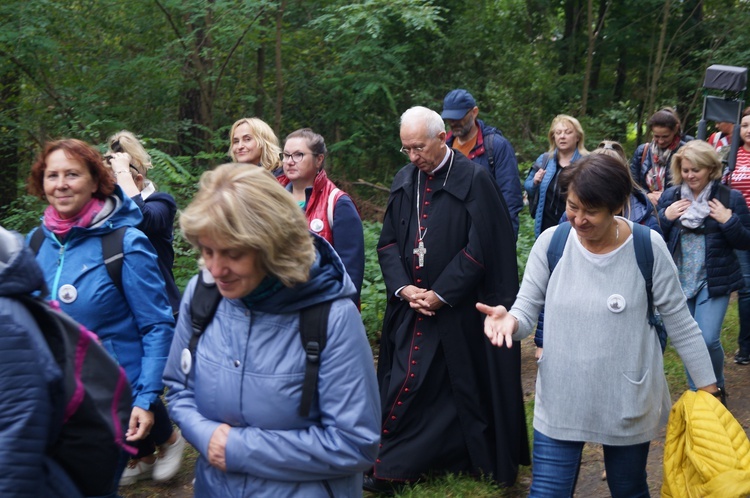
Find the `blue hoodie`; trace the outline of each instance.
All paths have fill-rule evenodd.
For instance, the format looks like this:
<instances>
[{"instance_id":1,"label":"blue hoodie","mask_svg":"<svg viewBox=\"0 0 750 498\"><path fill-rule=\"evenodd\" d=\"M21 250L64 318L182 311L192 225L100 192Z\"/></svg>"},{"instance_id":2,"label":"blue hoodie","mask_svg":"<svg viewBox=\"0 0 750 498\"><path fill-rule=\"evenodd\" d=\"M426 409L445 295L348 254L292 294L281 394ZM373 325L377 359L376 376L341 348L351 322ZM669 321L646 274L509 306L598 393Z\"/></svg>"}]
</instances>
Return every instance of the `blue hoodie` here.
<instances>
[{"instance_id":1,"label":"blue hoodie","mask_svg":"<svg viewBox=\"0 0 750 498\"><path fill-rule=\"evenodd\" d=\"M125 370L133 390L134 405L147 410L163 391L162 375L174 330L172 314L155 251L145 235L134 227L142 221L142 215L137 205L116 186L115 192L108 200L113 209L89 227L73 227L62 244L53 233L43 226L45 238L36 257L44 275L51 296L44 296L58 301L62 310L99 336L104 347ZM101 236L124 226L128 227L123 240L122 293L110 279L102 255Z\"/></svg>"},{"instance_id":2,"label":"blue hoodie","mask_svg":"<svg viewBox=\"0 0 750 498\"><path fill-rule=\"evenodd\" d=\"M240 299L222 299L216 313L198 343L187 382L181 367L182 354L192 336L190 305L196 282L194 277L184 293L176 333L165 372L169 414L181 429L184 436L201 454L196 464L195 495L205 497L297 497L362 496L362 472L371 467L378 452L380 421L379 398L372 355L360 316L352 300L356 291L340 259L324 239L314 236L318 255L307 282L290 288L285 287L249 308ZM327 344L321 355L317 390L309 416L303 418L298 414L306 361L299 330L299 313L304 307L331 300ZM223 422L231 426L226 447L226 473L208 464L208 444L216 428Z\"/></svg>"}]
</instances>

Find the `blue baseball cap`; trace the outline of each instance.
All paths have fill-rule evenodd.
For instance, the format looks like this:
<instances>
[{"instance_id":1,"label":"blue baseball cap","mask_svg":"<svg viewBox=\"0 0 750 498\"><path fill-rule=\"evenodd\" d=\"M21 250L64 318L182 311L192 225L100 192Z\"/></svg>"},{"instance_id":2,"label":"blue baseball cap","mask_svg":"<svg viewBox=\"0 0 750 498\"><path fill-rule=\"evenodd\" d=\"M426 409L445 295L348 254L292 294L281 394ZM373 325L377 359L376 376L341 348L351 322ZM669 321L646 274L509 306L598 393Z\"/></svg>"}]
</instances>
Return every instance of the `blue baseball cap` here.
<instances>
[{"instance_id":1,"label":"blue baseball cap","mask_svg":"<svg viewBox=\"0 0 750 498\"><path fill-rule=\"evenodd\" d=\"M465 116L468 112L476 106L476 102L472 95L465 89L454 89L447 94L444 100L443 110L441 116L443 119L452 120L459 120Z\"/></svg>"}]
</instances>

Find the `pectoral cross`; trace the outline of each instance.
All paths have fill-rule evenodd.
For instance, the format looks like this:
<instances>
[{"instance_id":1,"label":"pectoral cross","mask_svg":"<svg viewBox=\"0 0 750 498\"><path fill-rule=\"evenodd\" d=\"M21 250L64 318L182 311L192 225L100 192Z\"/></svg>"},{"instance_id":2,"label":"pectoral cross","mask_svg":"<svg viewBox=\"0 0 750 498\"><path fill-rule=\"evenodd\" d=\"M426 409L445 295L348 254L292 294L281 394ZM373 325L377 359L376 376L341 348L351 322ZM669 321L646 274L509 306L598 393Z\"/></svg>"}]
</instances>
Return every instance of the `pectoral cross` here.
<instances>
[{"instance_id":1,"label":"pectoral cross","mask_svg":"<svg viewBox=\"0 0 750 498\"><path fill-rule=\"evenodd\" d=\"M424 266L424 257L426 254L426 249L422 240L419 240L419 242L418 247L413 249L413 254L418 255L418 263L417 267L420 268Z\"/></svg>"}]
</instances>

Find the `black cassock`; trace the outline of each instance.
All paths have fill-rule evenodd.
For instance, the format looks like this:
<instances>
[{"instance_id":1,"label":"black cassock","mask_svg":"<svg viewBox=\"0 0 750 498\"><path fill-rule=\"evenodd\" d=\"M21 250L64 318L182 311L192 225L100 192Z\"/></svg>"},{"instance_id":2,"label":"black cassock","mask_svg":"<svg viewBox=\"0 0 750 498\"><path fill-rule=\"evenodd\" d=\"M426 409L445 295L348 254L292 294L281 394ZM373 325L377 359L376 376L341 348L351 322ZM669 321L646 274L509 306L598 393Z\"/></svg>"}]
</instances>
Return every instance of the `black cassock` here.
<instances>
[{"instance_id":1,"label":"black cassock","mask_svg":"<svg viewBox=\"0 0 750 498\"><path fill-rule=\"evenodd\" d=\"M514 234L505 203L487 170L453 151L453 165L445 164L435 175L426 175L409 163L395 176L378 246L379 260L389 297L383 325L378 368L382 412L381 449L373 471L376 478L411 480L428 473L459 472L488 475L501 484L512 485L516 480L519 464L530 464L520 373L520 343L510 349L493 347L483 333L483 318L474 305L478 301L510 308L519 289ZM432 318L414 312L407 302L393 296L398 289L409 284L435 291L446 303ZM424 248L424 267L419 267L418 217L421 222ZM419 206L416 197L417 173L420 177Z\"/></svg>"}]
</instances>

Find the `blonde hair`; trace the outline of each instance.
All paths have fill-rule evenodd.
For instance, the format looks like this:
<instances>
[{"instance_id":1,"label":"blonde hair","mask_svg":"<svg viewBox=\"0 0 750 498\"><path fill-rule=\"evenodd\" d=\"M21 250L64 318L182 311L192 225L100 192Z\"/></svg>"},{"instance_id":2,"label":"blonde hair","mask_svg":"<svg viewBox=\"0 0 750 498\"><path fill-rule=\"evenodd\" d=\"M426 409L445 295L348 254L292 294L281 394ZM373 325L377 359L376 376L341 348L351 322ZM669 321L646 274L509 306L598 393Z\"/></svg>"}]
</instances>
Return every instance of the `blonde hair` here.
<instances>
[{"instance_id":1,"label":"blonde hair","mask_svg":"<svg viewBox=\"0 0 750 498\"><path fill-rule=\"evenodd\" d=\"M229 149L228 154L234 162L238 162L232 150L232 145L234 134L238 126L246 123L250 128L250 133L256 141L261 151L260 162L260 166L269 171L273 171L281 166L279 155L281 151L277 137L270 126L259 118L253 117L249 118L241 118L232 125L229 136Z\"/></svg>"},{"instance_id":2,"label":"blonde hair","mask_svg":"<svg viewBox=\"0 0 750 498\"><path fill-rule=\"evenodd\" d=\"M146 179L148 169L153 168L150 156L136 136L131 131L123 130L109 137L107 141L109 150L108 154L113 153L113 145L118 141L122 152L128 153L131 157L131 163L139 173Z\"/></svg>"},{"instance_id":3,"label":"blonde hair","mask_svg":"<svg viewBox=\"0 0 750 498\"><path fill-rule=\"evenodd\" d=\"M690 161L693 165L699 169L711 169L709 180L716 180L721 178L723 170L720 157L713 146L702 140L692 140L681 147L674 156L671 162L671 171L674 184L681 184L683 181L681 169L684 160Z\"/></svg>"},{"instance_id":4,"label":"blonde hair","mask_svg":"<svg viewBox=\"0 0 750 498\"><path fill-rule=\"evenodd\" d=\"M548 134L548 140L550 147L548 151L551 154L555 152L556 146L554 138L555 134L555 129L559 124L567 125L573 128L577 136L577 149L580 155L586 155L588 152L584 144L585 138L585 134L579 121L570 115L560 114L554 118L550 126Z\"/></svg>"},{"instance_id":5,"label":"blonde hair","mask_svg":"<svg viewBox=\"0 0 750 498\"><path fill-rule=\"evenodd\" d=\"M297 203L269 172L261 168L249 168L244 164L228 163L206 172L201 177L198 191L191 204L180 214L180 226L185 238L198 249L200 237L206 237L236 249L252 249L258 251L261 265L265 271L279 279L286 287L308 281L310 269L316 256L312 238L307 229L307 222Z\"/></svg>"}]
</instances>

